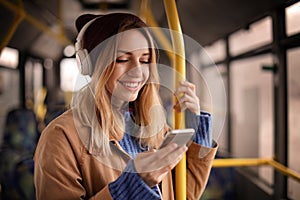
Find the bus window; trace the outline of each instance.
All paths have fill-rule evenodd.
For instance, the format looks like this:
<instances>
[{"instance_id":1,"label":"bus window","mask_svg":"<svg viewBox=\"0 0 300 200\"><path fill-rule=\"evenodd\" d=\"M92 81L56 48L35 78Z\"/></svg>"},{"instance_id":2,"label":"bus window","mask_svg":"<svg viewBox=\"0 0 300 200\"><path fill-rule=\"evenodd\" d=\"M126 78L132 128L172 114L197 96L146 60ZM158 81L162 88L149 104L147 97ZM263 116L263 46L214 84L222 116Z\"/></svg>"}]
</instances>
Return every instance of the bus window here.
<instances>
[{"instance_id":1,"label":"bus window","mask_svg":"<svg viewBox=\"0 0 300 200\"><path fill-rule=\"evenodd\" d=\"M288 51L287 57L288 65L288 125L289 129L288 136L288 153L289 157L288 162L288 167L297 172L300 173L300 159L298 153L300 150L299 141L300 143L300 136L299 132L300 126L299 122L300 120L300 82L299 78L300 70L299 66L300 58L300 48L296 48ZM288 182L289 190L288 188L289 195L288 193L290 199L300 199L300 193L299 189L300 187L300 183L289 177L289 184Z\"/></svg>"},{"instance_id":2,"label":"bus window","mask_svg":"<svg viewBox=\"0 0 300 200\"><path fill-rule=\"evenodd\" d=\"M286 8L286 32L288 36L290 36L292 35L300 32L300 2L294 4L293 5Z\"/></svg>"},{"instance_id":3,"label":"bus window","mask_svg":"<svg viewBox=\"0 0 300 200\"><path fill-rule=\"evenodd\" d=\"M61 89L65 92L74 92L79 90L83 87L88 83L89 83L90 79L88 76L84 76L80 74L78 69L77 66L76 59L74 58L66 58L62 60L60 65L61 85L60 83Z\"/></svg>"},{"instance_id":4,"label":"bus window","mask_svg":"<svg viewBox=\"0 0 300 200\"><path fill-rule=\"evenodd\" d=\"M272 56L269 54L236 61L231 64L231 81L230 85L231 89L232 99L231 105L232 119L232 150L234 157L245 158L266 158L273 156L274 138L273 123L273 84L272 73L264 71L261 69L264 64L268 63L272 63ZM273 184L273 171L271 168L263 167L253 167L251 171L258 177L264 180L271 185Z\"/></svg>"},{"instance_id":5,"label":"bus window","mask_svg":"<svg viewBox=\"0 0 300 200\"><path fill-rule=\"evenodd\" d=\"M262 46L272 42L272 22L271 17L267 17L251 25L249 29L245 30L241 30L237 32L232 34L229 38L230 52L233 55L237 55L245 52Z\"/></svg>"}]
</instances>

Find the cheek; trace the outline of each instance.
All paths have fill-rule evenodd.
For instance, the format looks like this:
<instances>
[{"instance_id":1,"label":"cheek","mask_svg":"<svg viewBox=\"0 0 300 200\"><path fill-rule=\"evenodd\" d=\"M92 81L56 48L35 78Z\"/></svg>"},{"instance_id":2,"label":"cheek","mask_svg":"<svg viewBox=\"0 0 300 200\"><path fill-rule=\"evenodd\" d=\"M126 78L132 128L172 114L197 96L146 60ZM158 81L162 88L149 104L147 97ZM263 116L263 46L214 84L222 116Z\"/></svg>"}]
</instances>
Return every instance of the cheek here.
<instances>
[{"instance_id":1,"label":"cheek","mask_svg":"<svg viewBox=\"0 0 300 200\"><path fill-rule=\"evenodd\" d=\"M123 74L124 73L119 70L114 70L114 72L113 72L108 80L107 84L106 85L106 86L110 93L112 93L114 90L117 84L118 79L120 79L120 78Z\"/></svg>"},{"instance_id":2,"label":"cheek","mask_svg":"<svg viewBox=\"0 0 300 200\"><path fill-rule=\"evenodd\" d=\"M109 92L110 92L111 94L114 89L114 85L115 85L112 80L111 77L106 84L106 87Z\"/></svg>"},{"instance_id":3,"label":"cheek","mask_svg":"<svg viewBox=\"0 0 300 200\"><path fill-rule=\"evenodd\" d=\"M150 71L149 67L143 67L143 75L146 83L149 78L150 76Z\"/></svg>"}]
</instances>

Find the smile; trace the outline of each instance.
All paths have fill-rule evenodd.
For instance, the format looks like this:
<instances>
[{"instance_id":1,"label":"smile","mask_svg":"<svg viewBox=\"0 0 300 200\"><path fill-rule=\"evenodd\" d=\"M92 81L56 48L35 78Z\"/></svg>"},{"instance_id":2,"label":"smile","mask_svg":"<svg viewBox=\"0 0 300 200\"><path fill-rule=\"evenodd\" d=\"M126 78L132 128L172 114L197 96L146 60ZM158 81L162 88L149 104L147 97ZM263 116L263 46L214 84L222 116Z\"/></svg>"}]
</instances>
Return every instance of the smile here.
<instances>
[{"instance_id":1,"label":"smile","mask_svg":"<svg viewBox=\"0 0 300 200\"><path fill-rule=\"evenodd\" d=\"M136 89L140 86L141 82L130 82L120 81L121 84L127 88L132 89Z\"/></svg>"}]
</instances>

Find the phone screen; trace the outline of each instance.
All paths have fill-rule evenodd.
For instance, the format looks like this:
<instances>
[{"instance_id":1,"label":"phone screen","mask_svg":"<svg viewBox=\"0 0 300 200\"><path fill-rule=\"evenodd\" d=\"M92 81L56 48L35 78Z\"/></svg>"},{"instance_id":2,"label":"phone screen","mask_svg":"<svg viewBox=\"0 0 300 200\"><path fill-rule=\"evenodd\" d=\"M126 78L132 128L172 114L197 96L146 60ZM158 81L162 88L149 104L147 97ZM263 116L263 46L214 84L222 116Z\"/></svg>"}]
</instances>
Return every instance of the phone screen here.
<instances>
[{"instance_id":1,"label":"phone screen","mask_svg":"<svg viewBox=\"0 0 300 200\"><path fill-rule=\"evenodd\" d=\"M177 129L170 131L166 136L163 141L159 148L163 148L164 147L170 143L177 143L179 147L180 146L186 145L188 147L192 142L192 141L195 131L194 129Z\"/></svg>"}]
</instances>

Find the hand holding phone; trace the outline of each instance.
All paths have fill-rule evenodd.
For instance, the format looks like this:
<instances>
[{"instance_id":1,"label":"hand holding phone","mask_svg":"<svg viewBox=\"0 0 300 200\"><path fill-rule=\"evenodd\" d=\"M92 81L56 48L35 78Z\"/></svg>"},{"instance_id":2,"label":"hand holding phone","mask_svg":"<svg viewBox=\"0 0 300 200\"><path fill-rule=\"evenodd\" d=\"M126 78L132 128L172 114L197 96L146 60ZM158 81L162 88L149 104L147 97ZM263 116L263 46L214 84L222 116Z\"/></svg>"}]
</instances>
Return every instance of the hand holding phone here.
<instances>
[{"instance_id":1,"label":"hand holding phone","mask_svg":"<svg viewBox=\"0 0 300 200\"><path fill-rule=\"evenodd\" d=\"M192 141L195 131L194 129L174 129L176 130L171 130L166 136L160 146L159 149L164 147L170 143L177 143L178 146L182 146L186 145L188 148Z\"/></svg>"}]
</instances>

